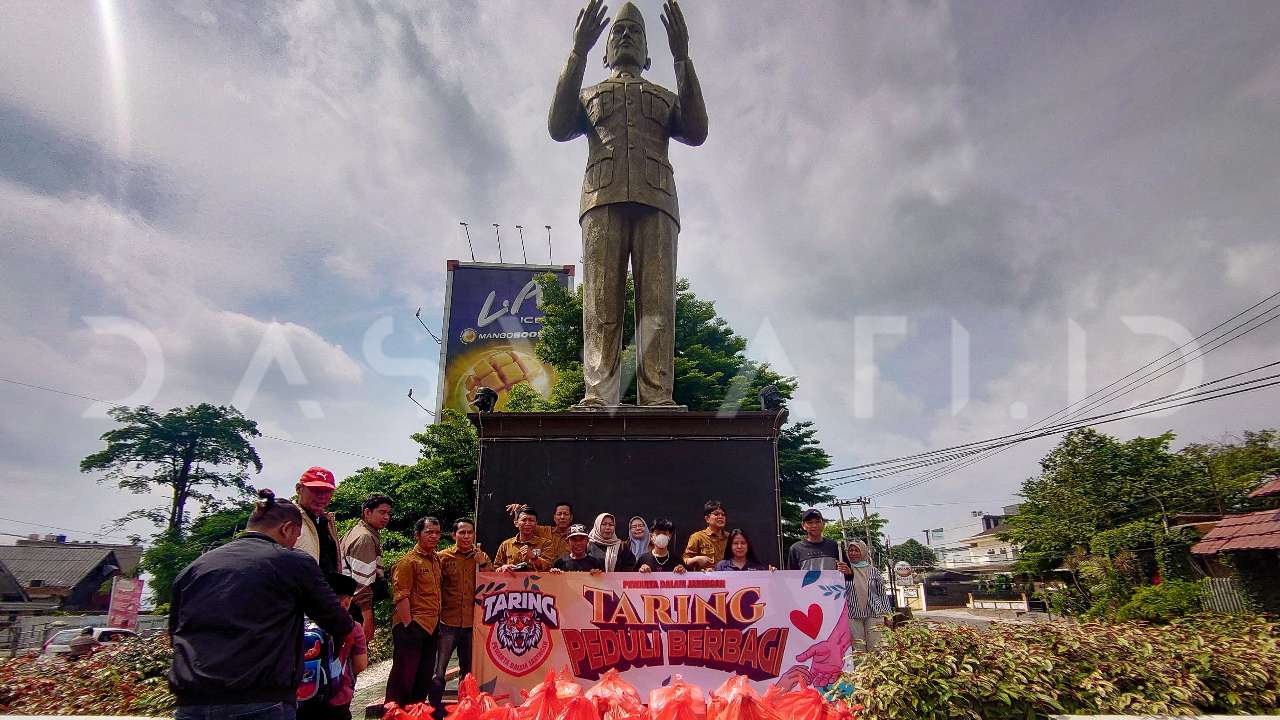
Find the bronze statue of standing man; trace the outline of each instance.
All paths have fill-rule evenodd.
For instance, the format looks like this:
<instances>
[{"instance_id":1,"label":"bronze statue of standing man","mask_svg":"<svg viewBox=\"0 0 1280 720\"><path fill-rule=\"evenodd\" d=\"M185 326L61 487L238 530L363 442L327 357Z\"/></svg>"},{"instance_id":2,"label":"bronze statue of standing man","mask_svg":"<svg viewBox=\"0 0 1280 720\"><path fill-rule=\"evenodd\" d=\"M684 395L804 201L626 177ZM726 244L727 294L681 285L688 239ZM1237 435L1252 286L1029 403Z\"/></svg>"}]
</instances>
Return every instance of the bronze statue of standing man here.
<instances>
[{"instance_id":1,"label":"bronze statue of standing man","mask_svg":"<svg viewBox=\"0 0 1280 720\"><path fill-rule=\"evenodd\" d=\"M679 217L677 196L667 149L671 138L696 147L706 140L708 128L707 112L688 49L688 31L679 5L673 0L665 3L662 17L675 63L676 94L640 77L650 65L643 16L631 2L623 3L608 34L604 63L611 73L604 82L582 89L587 55L609 23L602 0L593 0L578 14L573 48L557 86L548 121L551 138L562 142L586 134L589 150L580 206L584 256L584 370L585 396L577 408L603 408L619 405L621 356L627 268L629 259L635 286L638 405L656 407L673 406L676 257Z\"/></svg>"}]
</instances>

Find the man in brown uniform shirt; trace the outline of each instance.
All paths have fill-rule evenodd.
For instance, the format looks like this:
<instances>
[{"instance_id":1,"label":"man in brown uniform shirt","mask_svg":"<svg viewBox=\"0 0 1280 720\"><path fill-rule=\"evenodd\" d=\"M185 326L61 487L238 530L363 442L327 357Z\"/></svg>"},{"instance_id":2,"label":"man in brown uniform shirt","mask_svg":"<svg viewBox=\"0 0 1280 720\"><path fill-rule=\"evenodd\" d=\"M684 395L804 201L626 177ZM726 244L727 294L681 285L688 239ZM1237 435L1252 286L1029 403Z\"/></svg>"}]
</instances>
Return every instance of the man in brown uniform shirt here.
<instances>
[{"instance_id":1,"label":"man in brown uniform shirt","mask_svg":"<svg viewBox=\"0 0 1280 720\"><path fill-rule=\"evenodd\" d=\"M441 538L441 522L433 517L423 517L415 525L416 545L396 563L392 573L395 608L393 619L393 662L387 685L386 701L406 705L428 699L437 710L439 717L443 717L442 695L443 685L437 687L433 680L439 621L442 607L441 586L441 561L435 550Z\"/></svg>"},{"instance_id":2,"label":"man in brown uniform shirt","mask_svg":"<svg viewBox=\"0 0 1280 720\"><path fill-rule=\"evenodd\" d=\"M456 544L439 553L442 576L442 607L438 633L439 639L434 672L434 683L443 688L448 665L456 647L459 659L459 678L464 677L471 672L472 664L471 651L474 601L477 569L488 568L489 559L486 553L475 545L475 528L472 521L464 518L454 522L453 538Z\"/></svg>"},{"instance_id":3,"label":"man in brown uniform shirt","mask_svg":"<svg viewBox=\"0 0 1280 720\"><path fill-rule=\"evenodd\" d=\"M707 524L707 528L691 534L683 555L684 564L688 569L695 570L709 569L723 559L728 536L725 531L727 516L722 503L716 500L710 500L704 504L704 519Z\"/></svg>"},{"instance_id":4,"label":"man in brown uniform shirt","mask_svg":"<svg viewBox=\"0 0 1280 720\"><path fill-rule=\"evenodd\" d=\"M538 534L538 524L536 511L528 506L523 506L518 512L516 521L517 535L504 541L497 550L494 560L499 572L524 571L544 571L549 570L553 561L554 543Z\"/></svg>"}]
</instances>

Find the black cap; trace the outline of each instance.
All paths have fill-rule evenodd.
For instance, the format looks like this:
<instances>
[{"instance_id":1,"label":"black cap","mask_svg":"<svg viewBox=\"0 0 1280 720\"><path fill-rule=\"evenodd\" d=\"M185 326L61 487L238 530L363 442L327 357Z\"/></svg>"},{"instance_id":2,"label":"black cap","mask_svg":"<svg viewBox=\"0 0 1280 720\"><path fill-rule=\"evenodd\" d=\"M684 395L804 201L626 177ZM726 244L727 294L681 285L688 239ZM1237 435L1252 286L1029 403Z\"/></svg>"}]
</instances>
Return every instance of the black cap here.
<instances>
[{"instance_id":1,"label":"black cap","mask_svg":"<svg viewBox=\"0 0 1280 720\"><path fill-rule=\"evenodd\" d=\"M825 520L820 511L815 508L809 508L804 511L802 517L802 521L807 521L813 519L820 519Z\"/></svg>"}]
</instances>

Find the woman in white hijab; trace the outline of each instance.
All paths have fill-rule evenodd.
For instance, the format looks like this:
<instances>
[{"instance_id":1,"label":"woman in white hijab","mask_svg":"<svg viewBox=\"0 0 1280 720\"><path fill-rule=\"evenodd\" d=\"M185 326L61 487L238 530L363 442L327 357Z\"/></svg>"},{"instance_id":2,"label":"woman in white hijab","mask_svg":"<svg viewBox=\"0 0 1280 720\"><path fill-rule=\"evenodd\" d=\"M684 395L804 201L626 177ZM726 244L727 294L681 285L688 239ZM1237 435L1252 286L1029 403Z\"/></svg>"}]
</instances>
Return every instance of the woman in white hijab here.
<instances>
[{"instance_id":1,"label":"woman in white hijab","mask_svg":"<svg viewBox=\"0 0 1280 720\"><path fill-rule=\"evenodd\" d=\"M611 513L600 513L596 518L589 536L588 554L601 559L604 564L606 572L631 572L635 570L636 557L631 551L629 545L618 538L616 534L616 519Z\"/></svg>"},{"instance_id":2,"label":"woman in white hijab","mask_svg":"<svg viewBox=\"0 0 1280 720\"><path fill-rule=\"evenodd\" d=\"M630 548L634 556L638 559L640 556L649 551L650 533L645 519L641 516L633 516L628 522Z\"/></svg>"}]
</instances>

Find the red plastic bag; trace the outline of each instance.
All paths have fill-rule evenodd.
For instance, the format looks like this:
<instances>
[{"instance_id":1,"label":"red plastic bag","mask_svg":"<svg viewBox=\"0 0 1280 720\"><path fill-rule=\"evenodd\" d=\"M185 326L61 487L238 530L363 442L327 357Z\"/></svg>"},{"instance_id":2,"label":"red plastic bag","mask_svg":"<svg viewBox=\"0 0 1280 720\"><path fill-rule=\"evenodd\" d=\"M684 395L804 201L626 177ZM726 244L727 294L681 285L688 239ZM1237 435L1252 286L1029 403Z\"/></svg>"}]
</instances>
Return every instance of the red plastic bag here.
<instances>
[{"instance_id":1,"label":"red plastic bag","mask_svg":"<svg viewBox=\"0 0 1280 720\"><path fill-rule=\"evenodd\" d=\"M722 716L730 701L744 694L759 700L759 696L751 685L749 678L743 675L732 675L720 687L712 691L707 704L708 708L708 720L716 720Z\"/></svg>"},{"instance_id":2,"label":"red plastic bag","mask_svg":"<svg viewBox=\"0 0 1280 720\"><path fill-rule=\"evenodd\" d=\"M566 703L564 708L556 718L556 720L601 720L596 708L595 703L581 694L572 698Z\"/></svg>"},{"instance_id":3,"label":"red plastic bag","mask_svg":"<svg viewBox=\"0 0 1280 720\"><path fill-rule=\"evenodd\" d=\"M798 688L789 692L782 693L771 699L767 704L780 715L791 720L829 720L830 706L821 693L802 682Z\"/></svg>"},{"instance_id":4,"label":"red plastic bag","mask_svg":"<svg viewBox=\"0 0 1280 720\"><path fill-rule=\"evenodd\" d=\"M517 708L510 705L500 705L484 712L481 716L481 720L519 720L519 716Z\"/></svg>"},{"instance_id":5,"label":"red plastic bag","mask_svg":"<svg viewBox=\"0 0 1280 720\"><path fill-rule=\"evenodd\" d=\"M637 689L622 679L617 670L610 668L598 683L585 692L585 697L593 701L597 711L603 719L607 716L617 720L644 715L643 702Z\"/></svg>"},{"instance_id":6,"label":"red plastic bag","mask_svg":"<svg viewBox=\"0 0 1280 720\"><path fill-rule=\"evenodd\" d=\"M830 704L826 720L855 720L864 708L861 704L851 704L843 700Z\"/></svg>"},{"instance_id":7,"label":"red plastic bag","mask_svg":"<svg viewBox=\"0 0 1280 720\"><path fill-rule=\"evenodd\" d=\"M481 692L477 682L472 674L468 673L459 684L458 693L458 702L446 706L447 713L446 720L481 720L483 713L497 707L497 702L493 697L486 693Z\"/></svg>"},{"instance_id":8,"label":"red plastic bag","mask_svg":"<svg viewBox=\"0 0 1280 720\"><path fill-rule=\"evenodd\" d=\"M701 689L686 682L678 674L672 676L669 684L651 691L649 707L652 720L707 720L707 706Z\"/></svg>"},{"instance_id":9,"label":"red plastic bag","mask_svg":"<svg viewBox=\"0 0 1280 720\"><path fill-rule=\"evenodd\" d=\"M389 702L384 705L384 720L432 720L434 711L430 704L425 702L412 704L402 707L393 702Z\"/></svg>"},{"instance_id":10,"label":"red plastic bag","mask_svg":"<svg viewBox=\"0 0 1280 720\"><path fill-rule=\"evenodd\" d=\"M555 720L571 699L582 696L583 690L566 671L559 675L553 670L547 673L544 681L525 693L527 699L518 709L520 720Z\"/></svg>"},{"instance_id":11,"label":"red plastic bag","mask_svg":"<svg viewBox=\"0 0 1280 720\"><path fill-rule=\"evenodd\" d=\"M782 720L785 716L769 707L755 694L738 693L732 697L720 714L721 720Z\"/></svg>"}]
</instances>

